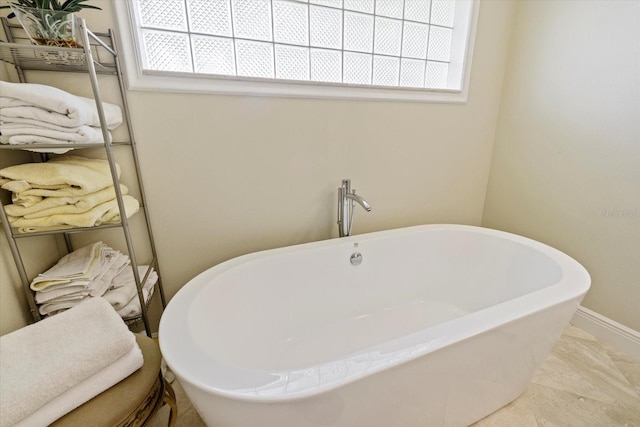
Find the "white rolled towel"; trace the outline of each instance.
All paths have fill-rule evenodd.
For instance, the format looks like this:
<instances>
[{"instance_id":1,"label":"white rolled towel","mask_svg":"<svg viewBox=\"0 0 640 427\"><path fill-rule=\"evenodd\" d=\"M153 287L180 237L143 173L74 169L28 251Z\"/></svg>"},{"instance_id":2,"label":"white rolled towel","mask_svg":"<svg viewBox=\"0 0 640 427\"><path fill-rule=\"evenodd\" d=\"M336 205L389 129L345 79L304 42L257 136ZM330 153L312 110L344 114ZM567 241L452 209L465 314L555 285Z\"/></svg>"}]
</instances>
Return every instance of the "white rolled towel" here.
<instances>
[{"instance_id":1,"label":"white rolled towel","mask_svg":"<svg viewBox=\"0 0 640 427\"><path fill-rule=\"evenodd\" d=\"M0 420L0 425L11 425L33 413L48 402L86 380L127 354L136 345L135 338L108 302L101 298L92 298L70 310L0 337Z\"/></svg>"},{"instance_id":2,"label":"white rolled towel","mask_svg":"<svg viewBox=\"0 0 640 427\"><path fill-rule=\"evenodd\" d=\"M57 88L40 84L24 83L15 83L0 81L0 111L2 115L8 118L12 117L32 119L62 126L73 127L85 125L94 126L100 126L95 100L74 95ZM123 123L122 112L119 106L107 103L102 103L106 118L108 129L113 129Z\"/></svg>"}]
</instances>

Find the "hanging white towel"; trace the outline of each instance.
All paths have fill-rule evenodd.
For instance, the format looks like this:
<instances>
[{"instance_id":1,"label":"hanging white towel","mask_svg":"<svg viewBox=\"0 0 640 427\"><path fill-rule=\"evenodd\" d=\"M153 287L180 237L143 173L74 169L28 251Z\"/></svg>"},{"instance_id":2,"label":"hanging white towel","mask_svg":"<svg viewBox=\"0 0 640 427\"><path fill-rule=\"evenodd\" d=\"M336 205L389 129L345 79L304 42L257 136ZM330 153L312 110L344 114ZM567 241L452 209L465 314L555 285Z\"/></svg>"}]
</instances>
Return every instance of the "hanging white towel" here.
<instances>
[{"instance_id":1,"label":"hanging white towel","mask_svg":"<svg viewBox=\"0 0 640 427\"><path fill-rule=\"evenodd\" d=\"M0 108L3 115L9 117L27 118L70 127L85 125L94 126L100 126L95 100L77 96L54 87L39 84L21 83L15 83L0 81ZM113 129L123 123L121 108L113 104L103 103L108 129Z\"/></svg>"},{"instance_id":2,"label":"hanging white towel","mask_svg":"<svg viewBox=\"0 0 640 427\"><path fill-rule=\"evenodd\" d=\"M0 420L0 425L11 425L31 414L51 400L86 380L127 354L136 345L135 338L107 301L101 298L93 298L61 314L41 321L0 337Z\"/></svg>"}]
</instances>

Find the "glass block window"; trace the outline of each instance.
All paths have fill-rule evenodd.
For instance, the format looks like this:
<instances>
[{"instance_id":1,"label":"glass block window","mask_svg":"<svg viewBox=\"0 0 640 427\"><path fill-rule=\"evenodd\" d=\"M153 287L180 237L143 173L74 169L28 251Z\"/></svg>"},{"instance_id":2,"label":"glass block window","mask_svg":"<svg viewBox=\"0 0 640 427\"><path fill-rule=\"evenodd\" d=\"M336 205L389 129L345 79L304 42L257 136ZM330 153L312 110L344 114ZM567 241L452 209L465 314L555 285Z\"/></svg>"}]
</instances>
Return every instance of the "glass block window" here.
<instances>
[{"instance_id":1,"label":"glass block window","mask_svg":"<svg viewBox=\"0 0 640 427\"><path fill-rule=\"evenodd\" d=\"M132 7L143 70L147 74L209 75L216 77L294 82L312 82L348 85L420 89L460 89L462 66L466 45L461 49L454 44L467 40L468 22L460 25L459 13L474 0L132 0Z\"/></svg>"}]
</instances>

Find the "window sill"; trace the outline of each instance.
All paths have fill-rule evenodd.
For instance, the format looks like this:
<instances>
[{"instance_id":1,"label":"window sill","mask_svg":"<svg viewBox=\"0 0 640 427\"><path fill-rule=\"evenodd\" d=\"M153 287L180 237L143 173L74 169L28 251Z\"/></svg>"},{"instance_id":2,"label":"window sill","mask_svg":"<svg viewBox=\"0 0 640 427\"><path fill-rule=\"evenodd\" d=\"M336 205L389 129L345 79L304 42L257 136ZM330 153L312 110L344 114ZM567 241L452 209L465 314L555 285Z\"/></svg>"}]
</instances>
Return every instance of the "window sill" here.
<instances>
[{"instance_id":1,"label":"window sill","mask_svg":"<svg viewBox=\"0 0 640 427\"><path fill-rule=\"evenodd\" d=\"M466 91L413 89L407 88L394 88L367 86L349 86L341 84L329 84L318 82L287 82L261 81L257 79L217 78L206 75L182 75L178 73L145 72L143 73L127 74L128 90L191 93L200 93L301 98L318 98L364 100L419 102L448 103L465 103L467 99Z\"/></svg>"}]
</instances>

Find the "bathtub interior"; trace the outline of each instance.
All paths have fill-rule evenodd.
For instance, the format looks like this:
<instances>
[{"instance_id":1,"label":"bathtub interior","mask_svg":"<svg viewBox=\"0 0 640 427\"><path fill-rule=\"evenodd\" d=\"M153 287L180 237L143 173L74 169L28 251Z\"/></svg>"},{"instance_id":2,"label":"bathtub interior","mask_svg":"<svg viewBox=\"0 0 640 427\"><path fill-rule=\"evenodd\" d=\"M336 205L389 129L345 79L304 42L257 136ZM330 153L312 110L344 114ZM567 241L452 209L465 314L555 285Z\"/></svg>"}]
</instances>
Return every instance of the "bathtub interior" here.
<instances>
[{"instance_id":1,"label":"bathtub interior","mask_svg":"<svg viewBox=\"0 0 640 427\"><path fill-rule=\"evenodd\" d=\"M388 342L543 289L558 283L564 275L558 263L547 254L527 244L480 232L471 233L467 230L443 229L418 231L389 237L349 239L342 243L258 257L224 271L198 290L198 297L191 302L188 313L189 335L197 338L199 348L206 355L223 363L246 369L265 371L300 370L349 355L382 343ZM356 251L363 254L363 262L358 266L350 265L349 256Z\"/></svg>"}]
</instances>

